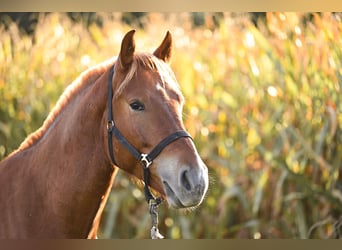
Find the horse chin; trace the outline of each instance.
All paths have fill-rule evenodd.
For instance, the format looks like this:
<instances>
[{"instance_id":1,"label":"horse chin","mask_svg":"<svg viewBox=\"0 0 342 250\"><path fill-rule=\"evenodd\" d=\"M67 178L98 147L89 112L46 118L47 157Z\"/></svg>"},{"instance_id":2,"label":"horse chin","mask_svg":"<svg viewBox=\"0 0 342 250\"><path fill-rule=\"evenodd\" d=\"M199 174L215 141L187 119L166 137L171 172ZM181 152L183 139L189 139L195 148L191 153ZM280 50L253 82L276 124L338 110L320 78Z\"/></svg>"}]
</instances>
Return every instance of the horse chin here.
<instances>
[{"instance_id":1,"label":"horse chin","mask_svg":"<svg viewBox=\"0 0 342 250\"><path fill-rule=\"evenodd\" d=\"M171 207L176 209L181 208L185 208L185 207L179 199L175 193L166 181L163 182L165 189L166 195L166 199L168 203Z\"/></svg>"}]
</instances>

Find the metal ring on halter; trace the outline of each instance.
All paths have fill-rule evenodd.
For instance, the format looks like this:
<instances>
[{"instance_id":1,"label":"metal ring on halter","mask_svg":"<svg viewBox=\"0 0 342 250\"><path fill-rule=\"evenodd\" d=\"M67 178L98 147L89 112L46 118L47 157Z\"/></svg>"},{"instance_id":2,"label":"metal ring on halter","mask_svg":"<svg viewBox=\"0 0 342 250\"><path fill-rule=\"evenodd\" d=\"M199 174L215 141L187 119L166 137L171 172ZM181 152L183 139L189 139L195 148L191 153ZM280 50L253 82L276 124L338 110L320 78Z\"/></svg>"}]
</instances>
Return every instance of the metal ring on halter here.
<instances>
[{"instance_id":1,"label":"metal ring on halter","mask_svg":"<svg viewBox=\"0 0 342 250\"><path fill-rule=\"evenodd\" d=\"M107 131L111 132L113 129L113 128L115 125L113 120L111 120L107 122Z\"/></svg>"}]
</instances>

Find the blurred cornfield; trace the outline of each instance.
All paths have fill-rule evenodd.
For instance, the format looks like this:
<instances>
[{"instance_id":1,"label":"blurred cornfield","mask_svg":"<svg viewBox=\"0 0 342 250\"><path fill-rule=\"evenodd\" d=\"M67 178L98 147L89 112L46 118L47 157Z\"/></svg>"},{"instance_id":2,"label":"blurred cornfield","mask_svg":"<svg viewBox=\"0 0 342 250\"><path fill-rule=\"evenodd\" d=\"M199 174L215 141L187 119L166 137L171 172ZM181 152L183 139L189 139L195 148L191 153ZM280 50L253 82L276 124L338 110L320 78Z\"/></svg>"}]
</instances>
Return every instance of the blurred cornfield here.
<instances>
[{"instance_id":1,"label":"blurred cornfield","mask_svg":"<svg viewBox=\"0 0 342 250\"><path fill-rule=\"evenodd\" d=\"M171 64L185 96L184 121L186 127L193 137L201 156L209 168L210 188L203 204L192 211L176 211L161 205L159 216L159 230L168 238L342 238L342 13L266 13L264 19L253 20L250 13L146 13L136 22L123 22L123 13L96 13L101 22L72 21L65 13L40 14L34 31L28 35L20 31L18 25L3 17L0 27L0 160L5 157L20 145L26 136L40 127L64 89L85 69L118 54L122 36L132 28L137 29L136 39L137 51L153 51L165 35L166 30L170 30L174 39L174 54ZM117 177L102 219L99 238L149 238L151 222L140 183L121 171Z\"/></svg>"}]
</instances>

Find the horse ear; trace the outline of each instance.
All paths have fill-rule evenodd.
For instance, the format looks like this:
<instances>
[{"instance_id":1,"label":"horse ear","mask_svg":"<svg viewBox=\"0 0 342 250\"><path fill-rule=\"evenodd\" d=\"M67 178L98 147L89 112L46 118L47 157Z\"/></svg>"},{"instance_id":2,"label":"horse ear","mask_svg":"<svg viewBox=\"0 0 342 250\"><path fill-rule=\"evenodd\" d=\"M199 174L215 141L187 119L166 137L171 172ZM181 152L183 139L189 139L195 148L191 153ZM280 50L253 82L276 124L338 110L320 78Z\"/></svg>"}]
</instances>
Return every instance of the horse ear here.
<instances>
[{"instance_id":1,"label":"horse ear","mask_svg":"<svg viewBox=\"0 0 342 250\"><path fill-rule=\"evenodd\" d=\"M166 34L166 35L160 46L155 50L153 54L158 58L164 61L165 62L169 62L171 58L172 54L172 36L170 32L168 30Z\"/></svg>"},{"instance_id":2,"label":"horse ear","mask_svg":"<svg viewBox=\"0 0 342 250\"><path fill-rule=\"evenodd\" d=\"M123 39L121 45L121 47L119 55L119 60L120 64L124 69L128 69L131 65L133 60L133 57L135 49L135 45L134 36L135 30L132 30L127 33L126 34Z\"/></svg>"}]
</instances>

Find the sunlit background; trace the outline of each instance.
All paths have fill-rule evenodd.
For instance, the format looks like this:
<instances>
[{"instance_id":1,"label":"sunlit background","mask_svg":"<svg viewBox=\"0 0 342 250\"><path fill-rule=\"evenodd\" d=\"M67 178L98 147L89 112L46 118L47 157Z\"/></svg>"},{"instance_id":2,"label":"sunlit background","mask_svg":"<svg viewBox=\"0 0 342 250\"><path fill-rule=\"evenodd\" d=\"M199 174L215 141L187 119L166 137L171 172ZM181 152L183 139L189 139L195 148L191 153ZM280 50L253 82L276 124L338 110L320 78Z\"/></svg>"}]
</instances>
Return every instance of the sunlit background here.
<instances>
[{"instance_id":1,"label":"sunlit background","mask_svg":"<svg viewBox=\"0 0 342 250\"><path fill-rule=\"evenodd\" d=\"M109 13L29 14L9 17L2 12L0 22L0 160L5 157L20 145L27 135L39 128L65 88L84 70L118 54L123 35L132 28L137 29L136 44L138 51L155 51L168 29L174 37L174 54L171 64L186 99L183 118L187 129L193 137L201 156L209 168L210 186L207 197L202 205L193 211L176 211L161 205L159 216L159 230L168 238L342 238L342 73L342 14L334 13ZM141 185L121 171L116 179L103 216L99 238L149 238L151 222Z\"/></svg>"}]
</instances>

